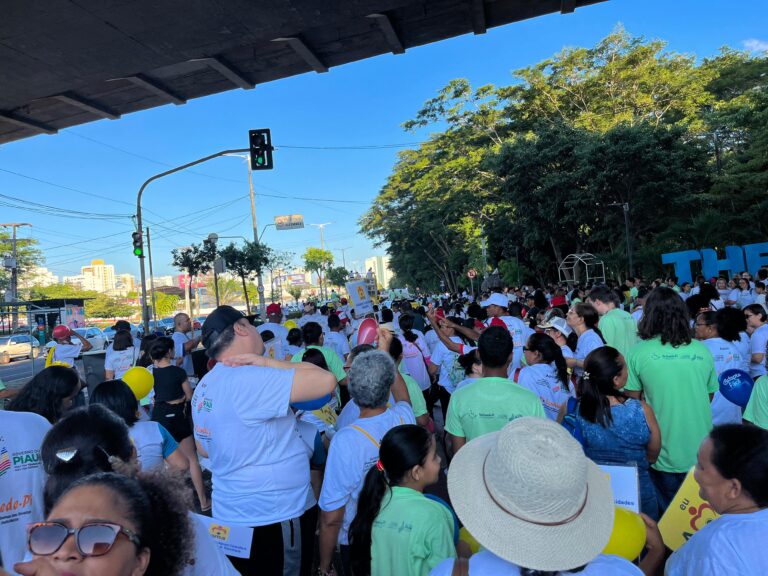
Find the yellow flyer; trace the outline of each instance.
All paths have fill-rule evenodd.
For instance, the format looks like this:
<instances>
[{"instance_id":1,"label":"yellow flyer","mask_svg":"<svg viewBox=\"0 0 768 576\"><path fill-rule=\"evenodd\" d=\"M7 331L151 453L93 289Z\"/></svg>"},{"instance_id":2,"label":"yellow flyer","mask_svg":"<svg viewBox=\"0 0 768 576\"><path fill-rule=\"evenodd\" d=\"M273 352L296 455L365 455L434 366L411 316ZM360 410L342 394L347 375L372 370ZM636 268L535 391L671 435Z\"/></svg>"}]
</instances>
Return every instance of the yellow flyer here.
<instances>
[{"instance_id":1,"label":"yellow flyer","mask_svg":"<svg viewBox=\"0 0 768 576\"><path fill-rule=\"evenodd\" d=\"M681 547L687 541L699 530L720 516L712 508L710 504L699 496L699 486L695 480L692 468L688 473L683 483L658 524L664 542L667 547L674 551Z\"/></svg>"}]
</instances>

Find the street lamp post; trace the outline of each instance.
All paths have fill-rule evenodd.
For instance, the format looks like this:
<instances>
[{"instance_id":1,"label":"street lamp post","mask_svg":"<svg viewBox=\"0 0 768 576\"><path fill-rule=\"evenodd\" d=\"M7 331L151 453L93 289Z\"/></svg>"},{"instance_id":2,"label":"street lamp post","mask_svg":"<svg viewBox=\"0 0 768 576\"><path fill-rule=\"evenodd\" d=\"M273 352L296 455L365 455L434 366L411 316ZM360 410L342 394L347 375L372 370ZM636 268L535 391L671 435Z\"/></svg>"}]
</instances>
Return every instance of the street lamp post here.
<instances>
[{"instance_id":1,"label":"street lamp post","mask_svg":"<svg viewBox=\"0 0 768 576\"><path fill-rule=\"evenodd\" d=\"M621 206L623 211L625 228L626 246L628 266L628 276L633 276L634 269L633 262L633 256L631 243L629 214L630 206L628 202L622 203L612 203L608 206Z\"/></svg>"}]
</instances>

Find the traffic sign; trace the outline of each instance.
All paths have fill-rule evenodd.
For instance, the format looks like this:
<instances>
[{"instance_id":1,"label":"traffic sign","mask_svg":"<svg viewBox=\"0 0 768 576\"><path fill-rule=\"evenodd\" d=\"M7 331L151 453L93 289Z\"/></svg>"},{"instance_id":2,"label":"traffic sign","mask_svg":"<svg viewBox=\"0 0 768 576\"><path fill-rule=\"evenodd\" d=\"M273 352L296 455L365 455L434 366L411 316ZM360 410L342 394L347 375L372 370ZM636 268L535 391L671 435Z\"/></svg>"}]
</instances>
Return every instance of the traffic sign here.
<instances>
[{"instance_id":1,"label":"traffic sign","mask_svg":"<svg viewBox=\"0 0 768 576\"><path fill-rule=\"evenodd\" d=\"M477 274L477 273L476 269L472 268L473 269L469 269L467 273L468 278L472 279L476 278Z\"/></svg>"},{"instance_id":2,"label":"traffic sign","mask_svg":"<svg viewBox=\"0 0 768 576\"><path fill-rule=\"evenodd\" d=\"M274 223L277 230L287 230L304 228L303 215L297 214L292 215L278 216L274 217Z\"/></svg>"}]
</instances>

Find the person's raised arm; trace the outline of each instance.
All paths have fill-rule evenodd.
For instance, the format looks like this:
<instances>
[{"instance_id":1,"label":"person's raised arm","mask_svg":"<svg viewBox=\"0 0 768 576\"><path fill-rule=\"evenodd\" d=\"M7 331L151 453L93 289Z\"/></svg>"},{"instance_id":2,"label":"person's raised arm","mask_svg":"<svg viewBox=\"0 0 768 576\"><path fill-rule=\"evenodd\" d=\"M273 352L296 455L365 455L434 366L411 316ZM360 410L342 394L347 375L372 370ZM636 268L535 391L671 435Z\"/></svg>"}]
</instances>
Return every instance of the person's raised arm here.
<instances>
[{"instance_id":1,"label":"person's raised arm","mask_svg":"<svg viewBox=\"0 0 768 576\"><path fill-rule=\"evenodd\" d=\"M81 335L74 330L69 331L73 337L74 336L81 342L82 346L82 352L90 351L93 347L91 343Z\"/></svg>"},{"instance_id":2,"label":"person's raised arm","mask_svg":"<svg viewBox=\"0 0 768 576\"><path fill-rule=\"evenodd\" d=\"M647 424L650 431L650 437L647 445L646 454L649 464L655 463L660 452L661 446L661 435L659 426L653 410L650 405L644 402L642 404Z\"/></svg>"},{"instance_id":3,"label":"person's raised arm","mask_svg":"<svg viewBox=\"0 0 768 576\"><path fill-rule=\"evenodd\" d=\"M274 359L256 354L244 354L222 359L222 363L228 366L238 366L251 365L290 370L295 370L290 398L290 402L301 402L315 399L331 393L336 389L336 377L330 372L310 363L304 362L295 363Z\"/></svg>"},{"instance_id":4,"label":"person's raised arm","mask_svg":"<svg viewBox=\"0 0 768 576\"><path fill-rule=\"evenodd\" d=\"M430 309L427 313L427 316L433 329L441 342L451 351L457 353L461 353L463 345L452 341L450 338L445 335L438 324L434 311ZM443 320L444 324L458 330L459 326L447 320ZM430 366L435 366L431 361L429 366L430 370L430 374L434 374L439 370L439 366L433 371Z\"/></svg>"}]
</instances>

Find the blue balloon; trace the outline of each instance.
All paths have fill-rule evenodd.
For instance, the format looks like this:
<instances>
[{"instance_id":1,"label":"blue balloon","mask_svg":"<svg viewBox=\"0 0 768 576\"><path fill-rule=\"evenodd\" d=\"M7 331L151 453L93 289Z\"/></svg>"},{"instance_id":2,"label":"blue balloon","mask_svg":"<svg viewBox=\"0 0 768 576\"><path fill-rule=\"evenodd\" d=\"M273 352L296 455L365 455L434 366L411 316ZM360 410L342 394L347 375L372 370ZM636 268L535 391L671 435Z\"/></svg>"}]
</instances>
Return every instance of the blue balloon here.
<instances>
[{"instance_id":1,"label":"blue balloon","mask_svg":"<svg viewBox=\"0 0 768 576\"><path fill-rule=\"evenodd\" d=\"M318 399L307 401L303 401L291 403L291 407L297 410L310 411L321 409L324 406L331 400L331 394L328 394Z\"/></svg>"},{"instance_id":2,"label":"blue balloon","mask_svg":"<svg viewBox=\"0 0 768 576\"><path fill-rule=\"evenodd\" d=\"M728 369L721 373L718 378L720 392L729 401L743 408L747 407L754 384L753 380L746 371L736 369Z\"/></svg>"},{"instance_id":3,"label":"blue balloon","mask_svg":"<svg viewBox=\"0 0 768 576\"><path fill-rule=\"evenodd\" d=\"M446 507L450 512L453 518L454 522L454 544L458 544L460 533L460 528L458 518L454 511L449 504L439 497L432 494L424 493L424 497L439 503Z\"/></svg>"}]
</instances>

